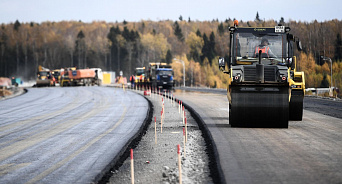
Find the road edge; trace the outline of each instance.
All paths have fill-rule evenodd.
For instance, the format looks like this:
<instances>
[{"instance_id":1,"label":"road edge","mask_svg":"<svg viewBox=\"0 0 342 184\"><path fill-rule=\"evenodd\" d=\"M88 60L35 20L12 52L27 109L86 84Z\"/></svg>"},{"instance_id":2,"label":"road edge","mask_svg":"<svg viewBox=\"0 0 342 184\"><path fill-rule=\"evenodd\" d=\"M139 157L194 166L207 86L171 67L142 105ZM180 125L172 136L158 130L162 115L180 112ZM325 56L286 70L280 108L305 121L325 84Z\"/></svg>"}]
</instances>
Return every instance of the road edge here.
<instances>
[{"instance_id":1,"label":"road edge","mask_svg":"<svg viewBox=\"0 0 342 184\"><path fill-rule=\"evenodd\" d=\"M147 115L142 124L140 129L126 144L120 151L106 167L95 177L94 182L95 183L104 184L108 183L112 175L111 171L119 168L129 156L130 154L130 148L134 149L139 143L142 138L145 134L148 128L148 127L152 121L154 107L150 100L149 100L144 96L140 94L136 93L136 94L141 96L145 98L148 102L148 106Z\"/></svg>"},{"instance_id":2,"label":"road edge","mask_svg":"<svg viewBox=\"0 0 342 184\"><path fill-rule=\"evenodd\" d=\"M207 126L199 114L190 106L182 101L182 103L184 106L190 113L197 123L203 135L206 145L207 149L206 151L209 157L209 161L210 175L212 178L214 183L222 184L226 183L222 169L220 163L219 155L217 149L216 145L210 131L209 130ZM179 99L175 98L175 100L177 103Z\"/></svg>"}]
</instances>

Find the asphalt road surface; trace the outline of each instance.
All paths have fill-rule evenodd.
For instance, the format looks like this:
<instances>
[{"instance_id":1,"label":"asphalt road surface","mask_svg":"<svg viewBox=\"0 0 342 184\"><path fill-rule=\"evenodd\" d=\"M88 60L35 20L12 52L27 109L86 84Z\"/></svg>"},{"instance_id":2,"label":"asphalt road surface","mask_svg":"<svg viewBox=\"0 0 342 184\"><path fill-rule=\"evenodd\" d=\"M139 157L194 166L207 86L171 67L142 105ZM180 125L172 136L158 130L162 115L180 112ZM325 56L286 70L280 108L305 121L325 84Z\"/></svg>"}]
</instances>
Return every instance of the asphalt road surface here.
<instances>
[{"instance_id":1,"label":"asphalt road surface","mask_svg":"<svg viewBox=\"0 0 342 184\"><path fill-rule=\"evenodd\" d=\"M289 129L247 128L231 128L229 124L228 109L228 101L225 94L220 92L208 93L179 91L177 90L174 94L179 98L189 105L199 114L206 124L215 142L219 156L219 162L224 175L224 179L226 183L342 183L342 119L317 113L312 111L304 110L303 121L289 121ZM342 107L340 102L336 108L340 110Z\"/></svg>"},{"instance_id":2,"label":"asphalt road surface","mask_svg":"<svg viewBox=\"0 0 342 184\"><path fill-rule=\"evenodd\" d=\"M6 100L0 101L0 183L89 183L94 182L127 142L138 131L147 115L148 102L141 96L129 91L124 92L120 89L97 87L39 88L30 88L26 94Z\"/></svg>"}]
</instances>

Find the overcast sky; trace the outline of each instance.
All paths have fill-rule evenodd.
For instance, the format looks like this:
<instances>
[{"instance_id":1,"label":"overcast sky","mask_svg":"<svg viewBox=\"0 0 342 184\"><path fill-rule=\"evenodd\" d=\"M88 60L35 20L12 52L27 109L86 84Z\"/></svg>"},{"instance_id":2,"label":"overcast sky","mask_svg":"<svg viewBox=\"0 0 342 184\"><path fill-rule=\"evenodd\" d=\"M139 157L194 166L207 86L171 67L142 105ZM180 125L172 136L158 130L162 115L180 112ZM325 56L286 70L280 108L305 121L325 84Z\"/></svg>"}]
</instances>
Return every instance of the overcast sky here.
<instances>
[{"instance_id":1,"label":"overcast sky","mask_svg":"<svg viewBox=\"0 0 342 184\"><path fill-rule=\"evenodd\" d=\"M21 22L35 22L40 23L46 21L55 21L70 20L87 22L98 21L115 22L130 21L153 20L151 21L166 20L178 20L180 14L186 21L190 17L191 20L197 20L201 21L217 19L223 21L228 18L241 20L245 21L254 20L258 11L261 19L269 20L271 19L279 21L282 16L286 21L293 20L310 22L314 20L321 21L336 19L342 20L342 0L246 0L0 0L0 23L9 23L18 20Z\"/></svg>"}]
</instances>

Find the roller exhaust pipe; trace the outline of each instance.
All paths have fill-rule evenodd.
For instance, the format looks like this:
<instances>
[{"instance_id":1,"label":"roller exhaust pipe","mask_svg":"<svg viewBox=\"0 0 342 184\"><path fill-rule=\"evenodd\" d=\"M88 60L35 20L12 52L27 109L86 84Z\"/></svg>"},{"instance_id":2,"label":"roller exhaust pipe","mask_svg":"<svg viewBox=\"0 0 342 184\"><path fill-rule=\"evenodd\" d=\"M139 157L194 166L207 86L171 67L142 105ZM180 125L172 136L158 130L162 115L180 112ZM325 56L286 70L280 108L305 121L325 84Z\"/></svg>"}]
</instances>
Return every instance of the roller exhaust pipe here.
<instances>
[{"instance_id":1,"label":"roller exhaust pipe","mask_svg":"<svg viewBox=\"0 0 342 184\"><path fill-rule=\"evenodd\" d=\"M256 64L256 82L259 83L264 83L264 66L265 65L261 64L261 56L262 52L263 51L259 50L259 62L260 63Z\"/></svg>"}]
</instances>

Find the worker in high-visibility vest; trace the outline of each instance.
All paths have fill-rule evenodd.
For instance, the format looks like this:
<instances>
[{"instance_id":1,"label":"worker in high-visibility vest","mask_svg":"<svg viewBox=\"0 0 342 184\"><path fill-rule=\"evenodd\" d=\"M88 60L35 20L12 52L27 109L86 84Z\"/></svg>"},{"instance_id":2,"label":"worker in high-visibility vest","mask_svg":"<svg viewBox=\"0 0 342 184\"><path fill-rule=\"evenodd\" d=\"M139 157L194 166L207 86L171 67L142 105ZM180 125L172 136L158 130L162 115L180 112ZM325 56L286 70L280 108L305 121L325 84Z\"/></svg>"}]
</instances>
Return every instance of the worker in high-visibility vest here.
<instances>
[{"instance_id":1,"label":"worker in high-visibility vest","mask_svg":"<svg viewBox=\"0 0 342 184\"><path fill-rule=\"evenodd\" d=\"M262 57L272 58L276 58L276 56L271 50L269 46L269 43L267 38L263 38L260 45L258 45L255 49L255 57L259 57L259 51L261 51L262 55Z\"/></svg>"},{"instance_id":2,"label":"worker in high-visibility vest","mask_svg":"<svg viewBox=\"0 0 342 184\"><path fill-rule=\"evenodd\" d=\"M134 75L132 75L130 76L131 88L134 88L135 80L135 79Z\"/></svg>"}]
</instances>

